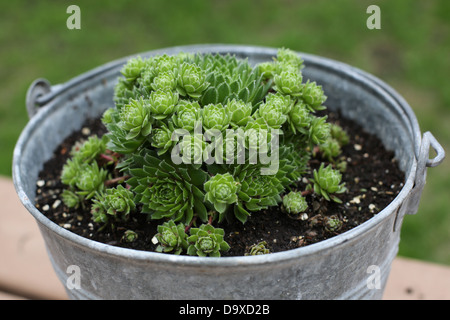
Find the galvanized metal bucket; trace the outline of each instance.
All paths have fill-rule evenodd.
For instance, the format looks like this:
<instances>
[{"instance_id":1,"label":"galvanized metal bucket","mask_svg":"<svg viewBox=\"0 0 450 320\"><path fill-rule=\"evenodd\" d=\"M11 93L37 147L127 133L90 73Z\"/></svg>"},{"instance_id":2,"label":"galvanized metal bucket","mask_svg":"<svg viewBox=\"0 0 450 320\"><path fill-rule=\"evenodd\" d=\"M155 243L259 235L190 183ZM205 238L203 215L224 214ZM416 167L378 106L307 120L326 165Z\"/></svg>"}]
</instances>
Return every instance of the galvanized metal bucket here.
<instances>
[{"instance_id":1,"label":"galvanized metal bucket","mask_svg":"<svg viewBox=\"0 0 450 320\"><path fill-rule=\"evenodd\" d=\"M403 98L387 85L373 76L348 65L313 55L300 53L305 62L304 76L321 84L328 96L327 105L330 109L338 110L346 117L354 120L379 137L387 149L393 150L405 175L404 186L395 200L370 220L343 234L315 244L288 251L259 256L205 258L140 251L116 247L83 238L53 223L34 207L34 199L38 172L60 142L74 130L79 129L86 118L99 116L106 108L113 106L113 89L122 66L129 57L111 62L60 85L52 86L46 80L40 79L34 82L27 93L27 108L31 119L23 131L16 145L13 162L13 178L17 192L23 204L35 218L44 237L49 256L56 272L71 298L79 299L381 299L393 259L397 254L403 215L416 213L426 176L426 168L438 165L445 158L444 150L429 132L421 134L415 115ZM170 55L180 52L200 52L231 53L255 63L272 60L277 49L249 46L201 45L195 46L175 47L144 53L142 57L165 53ZM433 160L427 157L431 145L437 154Z\"/></svg>"}]
</instances>

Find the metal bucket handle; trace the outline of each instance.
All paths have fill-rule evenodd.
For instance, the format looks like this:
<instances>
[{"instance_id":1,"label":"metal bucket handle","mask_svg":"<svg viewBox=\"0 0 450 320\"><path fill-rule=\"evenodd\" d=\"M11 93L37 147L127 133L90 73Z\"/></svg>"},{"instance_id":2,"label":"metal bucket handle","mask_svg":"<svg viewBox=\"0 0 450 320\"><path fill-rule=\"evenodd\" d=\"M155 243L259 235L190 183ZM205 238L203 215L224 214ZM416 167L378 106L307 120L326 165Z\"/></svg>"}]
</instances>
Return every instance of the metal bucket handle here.
<instances>
[{"instance_id":1,"label":"metal bucket handle","mask_svg":"<svg viewBox=\"0 0 450 320\"><path fill-rule=\"evenodd\" d=\"M29 119L31 119L38 111L39 107L43 105L39 99L47 95L52 91L52 87L49 81L42 78L38 78L32 83L28 89L26 96L26 107Z\"/></svg>"},{"instance_id":2,"label":"metal bucket handle","mask_svg":"<svg viewBox=\"0 0 450 320\"><path fill-rule=\"evenodd\" d=\"M442 163L445 157L445 152L443 148L436 139L429 131L428 131L423 134L423 137L421 143L419 155L417 161L417 169L415 178L414 182L414 186L409 197L408 206L408 214L414 214L417 212L420 198L422 192L425 184L426 180L427 167L435 167ZM436 152L436 156L429 160L429 155L430 147Z\"/></svg>"},{"instance_id":3,"label":"metal bucket handle","mask_svg":"<svg viewBox=\"0 0 450 320\"><path fill-rule=\"evenodd\" d=\"M72 87L78 84L98 76L98 75L114 69L123 64L128 58L116 60L94 69L70 80L70 81L52 86L49 81L43 78L36 79L29 87L26 96L26 106L28 115L30 120L39 110L39 108L50 102L56 97Z\"/></svg>"},{"instance_id":4,"label":"metal bucket handle","mask_svg":"<svg viewBox=\"0 0 450 320\"><path fill-rule=\"evenodd\" d=\"M445 157L445 152L443 148L432 134L428 131L423 134L423 135L420 147L419 155L417 159L417 164L413 187L405 200L400 205L397 210L396 219L395 219L393 231L397 231L401 226L404 215L407 214L412 215L417 213L421 196L426 182L427 167L435 167L442 163ZM430 146L436 153L436 157L429 159Z\"/></svg>"},{"instance_id":5,"label":"metal bucket handle","mask_svg":"<svg viewBox=\"0 0 450 320\"><path fill-rule=\"evenodd\" d=\"M445 152L443 148L436 139L429 131L424 133L421 146L418 162L418 169L425 166L428 167L435 167L442 163L445 157ZM432 159L428 159L428 155L430 146L433 148L437 155Z\"/></svg>"}]
</instances>

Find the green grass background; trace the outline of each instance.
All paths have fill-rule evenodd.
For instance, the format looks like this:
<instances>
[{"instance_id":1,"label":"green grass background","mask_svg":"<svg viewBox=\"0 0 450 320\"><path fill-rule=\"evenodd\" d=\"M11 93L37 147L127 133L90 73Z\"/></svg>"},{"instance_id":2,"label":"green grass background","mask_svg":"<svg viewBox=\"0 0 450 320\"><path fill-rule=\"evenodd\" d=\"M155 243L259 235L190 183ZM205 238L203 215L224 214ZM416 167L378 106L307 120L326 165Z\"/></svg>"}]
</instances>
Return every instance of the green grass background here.
<instances>
[{"instance_id":1,"label":"green grass background","mask_svg":"<svg viewBox=\"0 0 450 320\"><path fill-rule=\"evenodd\" d=\"M142 1L106 0L36 1L15 0L0 3L0 175L11 176L12 152L18 137L28 120L25 108L25 95L28 87L35 78L44 77L54 84L63 82L106 62L128 55L169 46L204 43L223 43L286 47L299 51L316 54L346 62L376 75L395 88L408 101L418 117L422 132L431 131L445 149L450 149L450 1L446 0L318 0L312 1L276 0L152 0ZM399 255L450 265L450 216L449 211L450 165L448 160L438 167L429 169L426 185L418 214L405 217ZM366 26L367 6L377 4L381 10L381 30L369 30ZM67 6L77 4L81 10L81 30L67 30Z\"/></svg>"}]
</instances>

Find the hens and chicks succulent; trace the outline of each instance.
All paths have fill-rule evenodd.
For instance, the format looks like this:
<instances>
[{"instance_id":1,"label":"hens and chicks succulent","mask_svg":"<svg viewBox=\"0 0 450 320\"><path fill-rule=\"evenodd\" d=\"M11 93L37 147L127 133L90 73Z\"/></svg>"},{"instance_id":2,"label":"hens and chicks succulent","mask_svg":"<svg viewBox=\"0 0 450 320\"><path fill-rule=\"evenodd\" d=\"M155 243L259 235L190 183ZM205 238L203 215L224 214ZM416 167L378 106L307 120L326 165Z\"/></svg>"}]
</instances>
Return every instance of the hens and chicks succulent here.
<instances>
[{"instance_id":1,"label":"hens and chicks succulent","mask_svg":"<svg viewBox=\"0 0 450 320\"><path fill-rule=\"evenodd\" d=\"M314 112L324 109L325 96L321 86L309 81L304 82L302 74L303 61L294 51L280 48L274 61L252 65L231 55L197 54L160 55L144 59L139 57L131 59L123 66L114 94L115 107L107 110L101 118L108 131L102 138L94 136L74 147L62 173L61 180L67 187L62 196L64 203L69 207L83 206L91 212L93 221L112 228L118 222L128 219L131 213L139 211L150 219L162 220L155 238L158 244L157 251L202 256L217 256L230 248L224 240L224 229L212 227L214 223L236 218L244 224L250 215L279 204L291 215L304 212L308 205L301 191L296 189L296 183L311 170L308 165L309 158L318 150L329 163L333 163L348 138L341 128L327 122L325 117L316 116ZM308 189L327 200L340 201L336 194L346 191L338 167L322 166L314 171ZM253 157L253 149L271 155L277 170L263 172L270 165ZM268 253L264 246L259 245L251 252ZM241 142L238 135L227 135L237 131L245 133ZM234 156L245 160L238 162ZM216 139L207 139L208 134Z\"/></svg>"}]
</instances>

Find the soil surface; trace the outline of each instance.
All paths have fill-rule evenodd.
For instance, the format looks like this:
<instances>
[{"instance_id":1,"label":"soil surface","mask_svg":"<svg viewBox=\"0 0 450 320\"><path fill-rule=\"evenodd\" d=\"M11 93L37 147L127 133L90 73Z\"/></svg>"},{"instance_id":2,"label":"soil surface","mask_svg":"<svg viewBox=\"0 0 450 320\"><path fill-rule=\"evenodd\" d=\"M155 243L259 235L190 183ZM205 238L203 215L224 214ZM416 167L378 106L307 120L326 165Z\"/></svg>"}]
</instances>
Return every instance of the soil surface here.
<instances>
[{"instance_id":1,"label":"soil surface","mask_svg":"<svg viewBox=\"0 0 450 320\"><path fill-rule=\"evenodd\" d=\"M297 219L288 216L281 206L268 209L253 214L244 225L239 221L217 225L225 230L225 239L232 248L221 256L235 256L244 255L252 245L265 241L271 252L278 252L308 245L330 238L347 231L367 221L389 204L397 195L403 187L404 173L399 169L393 153L386 150L378 138L364 131L354 122L344 119L333 113L328 113L329 121L340 125L349 135L350 143L343 147L340 158L347 162L347 168L343 175L342 181L346 183L347 192L338 195L342 203L326 201L312 194L306 196L309 206L308 210ZM94 134L100 136L106 131L99 119L87 120L81 130L73 133L55 150L53 158L46 162L37 182L36 207L58 225L86 238L112 245L140 250L155 251L156 245L151 241L156 233L156 228L160 221L147 221L145 214L133 213L127 223L117 224L115 230L103 227L91 221L91 215L89 211L76 210L67 208L61 200L59 196L65 186L60 181L61 170L75 142L85 139ZM134 242L123 241L123 235L126 230L134 230L139 236ZM337 230L330 230L326 223L332 218L338 218L343 225ZM313 158L310 164L312 168L318 167L321 159ZM298 190L305 190L305 181L298 181Z\"/></svg>"}]
</instances>

